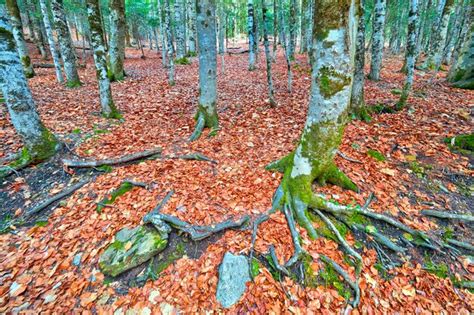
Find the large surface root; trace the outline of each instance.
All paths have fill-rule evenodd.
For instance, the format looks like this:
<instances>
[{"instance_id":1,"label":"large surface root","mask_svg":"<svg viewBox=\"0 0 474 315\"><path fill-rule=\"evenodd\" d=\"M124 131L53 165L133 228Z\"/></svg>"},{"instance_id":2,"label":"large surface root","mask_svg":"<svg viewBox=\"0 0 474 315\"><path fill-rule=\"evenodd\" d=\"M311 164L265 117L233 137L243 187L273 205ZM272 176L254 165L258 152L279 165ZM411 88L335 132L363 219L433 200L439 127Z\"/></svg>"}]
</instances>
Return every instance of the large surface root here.
<instances>
[{"instance_id":1,"label":"large surface root","mask_svg":"<svg viewBox=\"0 0 474 315\"><path fill-rule=\"evenodd\" d=\"M161 154L162 150L161 148L157 148L149 150L123 156L119 158L98 160L77 160L63 159L63 163L66 167L89 168L93 168L102 166L106 165L110 166L115 165L122 164L151 157L157 155Z\"/></svg>"}]
</instances>

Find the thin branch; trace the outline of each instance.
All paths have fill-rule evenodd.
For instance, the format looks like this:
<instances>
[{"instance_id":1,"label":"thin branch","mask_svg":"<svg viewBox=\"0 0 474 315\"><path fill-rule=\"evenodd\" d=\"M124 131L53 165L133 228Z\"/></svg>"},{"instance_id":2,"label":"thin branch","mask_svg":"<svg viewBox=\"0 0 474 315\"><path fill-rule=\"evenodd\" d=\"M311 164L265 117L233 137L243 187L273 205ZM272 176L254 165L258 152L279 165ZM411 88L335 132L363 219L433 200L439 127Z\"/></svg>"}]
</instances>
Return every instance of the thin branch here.
<instances>
[{"instance_id":1,"label":"thin branch","mask_svg":"<svg viewBox=\"0 0 474 315\"><path fill-rule=\"evenodd\" d=\"M148 150L136 153L123 156L119 158L98 160L75 160L63 159L63 164L68 167L88 168L92 168L101 166L106 165L110 165L108 166L126 163L147 158L152 156L161 154L162 150L161 148L156 148L154 149Z\"/></svg>"},{"instance_id":2,"label":"thin branch","mask_svg":"<svg viewBox=\"0 0 474 315\"><path fill-rule=\"evenodd\" d=\"M340 151L336 151L338 152L336 153L344 159L354 163L363 164L363 162L356 159L351 158Z\"/></svg>"},{"instance_id":3,"label":"thin branch","mask_svg":"<svg viewBox=\"0 0 474 315\"><path fill-rule=\"evenodd\" d=\"M474 216L465 214L456 214L443 211L429 210L422 210L421 213L426 216L429 216L444 219L448 219L459 220L463 221L474 222Z\"/></svg>"}]
</instances>

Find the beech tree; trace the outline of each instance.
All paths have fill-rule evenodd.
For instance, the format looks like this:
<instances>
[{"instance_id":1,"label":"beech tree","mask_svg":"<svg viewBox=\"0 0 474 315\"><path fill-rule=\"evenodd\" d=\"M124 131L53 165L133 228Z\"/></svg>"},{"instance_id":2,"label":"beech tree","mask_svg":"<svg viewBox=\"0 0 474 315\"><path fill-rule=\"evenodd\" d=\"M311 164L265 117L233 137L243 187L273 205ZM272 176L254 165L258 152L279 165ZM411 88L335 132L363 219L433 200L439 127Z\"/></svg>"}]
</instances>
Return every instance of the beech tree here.
<instances>
[{"instance_id":1,"label":"beech tree","mask_svg":"<svg viewBox=\"0 0 474 315\"><path fill-rule=\"evenodd\" d=\"M250 71L255 70L256 55L256 51L255 46L257 45L256 40L257 42L256 33L256 27L254 11L254 7L253 0L248 0L248 13L247 22L248 30L249 52L249 68L248 68Z\"/></svg>"},{"instance_id":2,"label":"beech tree","mask_svg":"<svg viewBox=\"0 0 474 315\"><path fill-rule=\"evenodd\" d=\"M464 45L458 59L453 67L453 69L450 73L448 80L450 82L454 84L452 85L459 88L470 89L474 89L474 23L471 22L470 28L467 40Z\"/></svg>"},{"instance_id":3,"label":"beech tree","mask_svg":"<svg viewBox=\"0 0 474 315\"><path fill-rule=\"evenodd\" d=\"M216 23L216 0L200 0L196 1L198 45L199 63L199 95L197 112L195 116L196 120L196 128L189 140L192 141L197 140L200 136L204 127L211 128L210 136L214 135L217 131L219 127L216 105L217 99L217 62Z\"/></svg>"},{"instance_id":4,"label":"beech tree","mask_svg":"<svg viewBox=\"0 0 474 315\"><path fill-rule=\"evenodd\" d=\"M67 86L71 88L77 87L81 85L76 65L76 59L74 46L71 37L70 31L68 27L66 17L64 11L63 4L63 0L51 0L52 11L54 20L55 30L56 30L62 58L64 67L64 71L66 78Z\"/></svg>"},{"instance_id":5,"label":"beech tree","mask_svg":"<svg viewBox=\"0 0 474 315\"><path fill-rule=\"evenodd\" d=\"M29 56L27 48L23 34L23 28L19 8L16 0L6 0L6 7L10 16L12 30L16 45L25 74L27 78L32 78L35 74L31 60Z\"/></svg>"},{"instance_id":6,"label":"beech tree","mask_svg":"<svg viewBox=\"0 0 474 315\"><path fill-rule=\"evenodd\" d=\"M171 87L175 84L175 80L174 59L174 51L172 31L171 10L170 0L165 0L165 17L166 39L167 59L168 79L168 83Z\"/></svg>"},{"instance_id":7,"label":"beech tree","mask_svg":"<svg viewBox=\"0 0 474 315\"><path fill-rule=\"evenodd\" d=\"M109 52L110 64L109 75L112 81L119 81L124 79L125 74L123 65L125 56L125 35L126 31L125 8L125 0L110 0L110 27L111 31L110 38L110 47Z\"/></svg>"},{"instance_id":8,"label":"beech tree","mask_svg":"<svg viewBox=\"0 0 474 315\"><path fill-rule=\"evenodd\" d=\"M268 36L269 31L268 30L267 11L267 7L265 3L265 0L261 0L262 14L263 22L264 42L266 61L266 67L267 79L269 99L270 105L275 108L276 104L274 97L274 92L272 76L272 58L270 50L270 46Z\"/></svg>"},{"instance_id":9,"label":"beech tree","mask_svg":"<svg viewBox=\"0 0 474 315\"><path fill-rule=\"evenodd\" d=\"M16 41L14 38L14 29L8 23L7 19L0 14L0 83L12 124L22 139L24 147L20 157L17 161L9 166L13 168L22 168L28 164L40 162L47 159L55 154L58 143L56 138L42 123L36 108L24 71L23 65L17 52Z\"/></svg>"},{"instance_id":10,"label":"beech tree","mask_svg":"<svg viewBox=\"0 0 474 315\"><path fill-rule=\"evenodd\" d=\"M375 3L373 21L372 44L371 61L369 79L377 81L380 79L380 73L382 65L383 52L384 44L384 28L385 22L386 4L386 0L375 0Z\"/></svg>"},{"instance_id":11,"label":"beech tree","mask_svg":"<svg viewBox=\"0 0 474 315\"><path fill-rule=\"evenodd\" d=\"M107 68L106 51L103 37L99 4L99 0L86 0L87 8L87 12L90 30L90 39L93 52L100 97L100 102L102 110L102 115L107 118L114 118L118 119L122 117L115 106L113 101L109 77L108 78Z\"/></svg>"},{"instance_id":12,"label":"beech tree","mask_svg":"<svg viewBox=\"0 0 474 315\"><path fill-rule=\"evenodd\" d=\"M176 26L175 30L176 46L176 58L181 59L185 58L186 54L186 26L185 13L184 0L176 0L175 3L175 11L174 9Z\"/></svg>"},{"instance_id":13,"label":"beech tree","mask_svg":"<svg viewBox=\"0 0 474 315\"><path fill-rule=\"evenodd\" d=\"M46 35L48 42L55 69L57 81L62 84L64 81L61 62L59 53L57 48L57 44L54 38L49 15L49 10L46 3L46 0L39 0L44 24L45 28Z\"/></svg>"},{"instance_id":14,"label":"beech tree","mask_svg":"<svg viewBox=\"0 0 474 315\"><path fill-rule=\"evenodd\" d=\"M195 0L187 0L186 9L187 7L187 30L188 52L192 54L196 54L196 7Z\"/></svg>"}]
</instances>

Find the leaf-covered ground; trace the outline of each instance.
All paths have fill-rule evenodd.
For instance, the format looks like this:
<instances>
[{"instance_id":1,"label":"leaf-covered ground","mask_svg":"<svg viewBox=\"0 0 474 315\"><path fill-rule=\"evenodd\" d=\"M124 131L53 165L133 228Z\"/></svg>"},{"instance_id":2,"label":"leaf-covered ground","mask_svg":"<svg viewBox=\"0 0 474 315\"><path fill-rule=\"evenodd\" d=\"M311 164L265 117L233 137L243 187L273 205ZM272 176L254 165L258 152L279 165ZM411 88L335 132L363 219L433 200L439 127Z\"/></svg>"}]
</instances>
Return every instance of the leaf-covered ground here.
<instances>
[{"instance_id":1,"label":"leaf-covered ground","mask_svg":"<svg viewBox=\"0 0 474 315\"><path fill-rule=\"evenodd\" d=\"M282 54L273 66L278 108L271 108L267 100L263 51L257 71L247 72L247 54L226 55L225 75L219 72L218 93L218 109L221 128L216 137L208 138L206 133L194 144L186 141L193 130L198 91L198 64L194 57L191 65L177 66L175 86L169 87L166 81L167 75L156 52L147 52L147 59L141 59L139 51L127 50L126 81L113 84L114 99L126 120L122 123L108 121L98 116L99 102L94 70L90 59L86 69L79 70L85 86L69 90L55 82L54 69L36 69L38 75L29 81L38 109L45 124L63 139L81 156L95 158L115 157L161 146L165 155L200 152L219 163L165 159L152 160L114 168L110 173L103 173L57 206L47 223L28 228L19 226L12 233L0 235L0 313L25 310L67 313L71 310L104 313L130 309L164 313L175 310L190 313L221 309L215 298L219 264L226 251L246 252L250 249L251 231L228 231L198 259L182 258L162 272L158 280L116 293L117 283L108 283L98 269L98 257L119 229L134 226L171 190L176 191L163 211L194 224L211 224L248 214L255 216L270 208L271 198L281 179L281 175L265 171L263 166L293 150L303 125L309 96L309 67L304 56L297 57L292 95L286 90L286 67ZM427 231L447 229L442 223L420 216L421 209L445 209L472 214L474 207L472 198L473 170L468 157L451 152L443 142L444 137L472 132L474 92L450 88L445 82L443 71L430 82L431 74L416 72L414 94L409 101L413 108L394 114L374 114L371 123L352 121L346 129L341 152L364 163L351 162L338 156L336 162L362 190L359 194L334 187L314 187L339 203L363 203L372 191L376 198L370 206L375 210L392 214L409 226ZM362 248L364 263L360 285L362 291L361 306L353 313L416 312L442 312L467 314L474 312L474 295L465 290L454 287L451 279L439 277L424 270L427 257L405 257L401 266L390 271L390 280L386 280L376 267L377 253L369 246ZM298 313L339 311L347 305L345 299L332 286L302 287L289 278L279 283L264 267L241 299L229 312L285 312ZM381 82L366 82L366 100L370 105L394 103L404 78L400 58L386 57ZM278 212L260 227L255 249L263 254L272 243L281 262L292 255L292 242L284 216ZM40 200L32 191L37 184L24 180L21 173L0 186L0 192L7 196L23 195L24 205L8 211L17 216ZM304 248L316 258L320 253L331 257L353 273L355 268L347 265L337 243L323 237L311 242L302 229ZM21 146L2 105L0 121L0 159L16 152ZM119 197L113 205L97 212L97 204L125 179L132 179L150 184L150 190L137 187ZM457 263L464 271L463 278L473 280L474 262L461 255ZM466 241L472 243L472 225L457 224L453 229ZM71 183L81 176L60 171L50 177L72 177ZM80 266L73 265L73 259L82 253ZM315 262L312 267L316 273L324 267ZM455 275L456 266L448 263L447 268ZM58 192L62 187L52 187L50 193Z\"/></svg>"}]
</instances>

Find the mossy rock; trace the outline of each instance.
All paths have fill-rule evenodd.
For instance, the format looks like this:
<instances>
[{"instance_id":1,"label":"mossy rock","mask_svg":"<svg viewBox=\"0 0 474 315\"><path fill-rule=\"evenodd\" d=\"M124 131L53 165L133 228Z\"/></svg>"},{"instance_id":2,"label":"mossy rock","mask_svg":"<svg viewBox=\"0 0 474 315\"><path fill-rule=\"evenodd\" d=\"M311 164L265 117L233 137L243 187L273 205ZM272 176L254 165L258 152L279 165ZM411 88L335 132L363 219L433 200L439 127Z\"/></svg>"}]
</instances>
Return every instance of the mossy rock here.
<instances>
[{"instance_id":1,"label":"mossy rock","mask_svg":"<svg viewBox=\"0 0 474 315\"><path fill-rule=\"evenodd\" d=\"M167 237L169 236L159 232L153 228L145 226L139 226L133 229L125 228L119 231L115 236L115 241L109 245L99 259L99 267L103 273L114 277L143 263L147 261L160 252L164 250L167 245Z\"/></svg>"}]
</instances>

